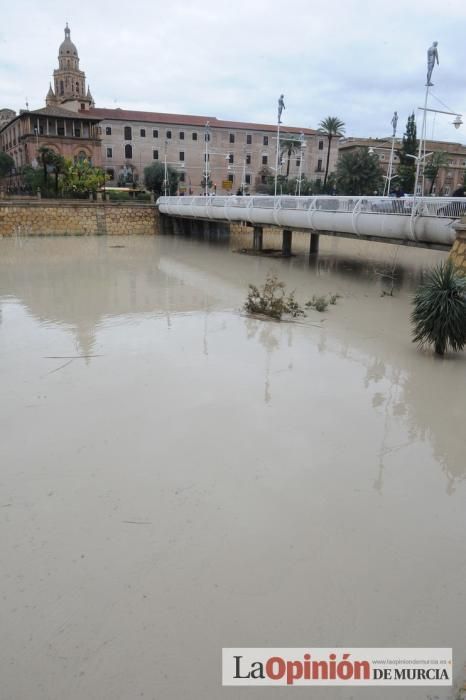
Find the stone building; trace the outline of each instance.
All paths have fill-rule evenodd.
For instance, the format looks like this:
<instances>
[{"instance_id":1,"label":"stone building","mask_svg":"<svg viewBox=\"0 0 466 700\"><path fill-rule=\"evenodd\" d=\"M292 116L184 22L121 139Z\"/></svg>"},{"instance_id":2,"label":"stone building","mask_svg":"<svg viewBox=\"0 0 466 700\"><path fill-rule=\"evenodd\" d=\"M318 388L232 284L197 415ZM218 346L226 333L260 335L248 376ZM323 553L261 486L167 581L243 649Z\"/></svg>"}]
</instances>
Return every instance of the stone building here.
<instances>
[{"instance_id":1,"label":"stone building","mask_svg":"<svg viewBox=\"0 0 466 700\"><path fill-rule=\"evenodd\" d=\"M218 193L227 193L244 185L251 191L256 191L275 172L276 156L276 126L270 125L221 120L211 116L180 115L113 109L90 108L86 113L100 120L102 144L102 163L111 179L110 184L116 184L126 179L130 181L142 181L144 168L155 162L166 163L180 172L180 192L199 194L202 190L201 183L204 177L206 158L208 163L209 178ZM310 179L323 179L325 165L326 139L315 130L292 127L282 127L280 138L283 147L285 141L292 140L295 144L288 162L288 154L283 154L279 172L285 175L289 166L289 178L298 177L300 173ZM330 168L335 166L337 151L335 147Z\"/></svg>"},{"instance_id":2,"label":"stone building","mask_svg":"<svg viewBox=\"0 0 466 700\"><path fill-rule=\"evenodd\" d=\"M59 47L58 62L46 98L46 107L35 111L24 111L0 125L0 147L12 155L17 168L37 162L37 150L46 145L69 159L86 158L96 165L103 165L110 178L109 185L138 182L142 184L144 168L156 162L166 163L180 172L180 193L200 193L207 162L209 179L217 193L229 193L244 185L250 193L261 189L269 177L275 174L277 155L276 125L272 125L222 120L209 116L182 115L114 109L96 108L84 72L80 69L78 51L71 39L70 29L66 24L64 40ZM304 175L307 179L324 181L327 139L315 130L282 125L280 136L282 150L286 142L293 141L290 154L284 153L279 160L279 173L294 178ZM330 163L330 173L335 169L337 149L333 147Z\"/></svg>"}]
</instances>

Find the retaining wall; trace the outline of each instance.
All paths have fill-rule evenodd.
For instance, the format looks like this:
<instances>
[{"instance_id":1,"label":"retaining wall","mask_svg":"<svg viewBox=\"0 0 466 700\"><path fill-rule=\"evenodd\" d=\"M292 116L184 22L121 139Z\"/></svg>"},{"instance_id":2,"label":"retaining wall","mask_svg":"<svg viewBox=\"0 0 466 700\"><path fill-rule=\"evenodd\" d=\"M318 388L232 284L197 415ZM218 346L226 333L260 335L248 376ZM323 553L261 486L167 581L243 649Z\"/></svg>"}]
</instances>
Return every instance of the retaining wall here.
<instances>
[{"instance_id":1,"label":"retaining wall","mask_svg":"<svg viewBox=\"0 0 466 700\"><path fill-rule=\"evenodd\" d=\"M151 235L159 233L159 212L153 204L108 202L33 200L26 201L2 200L0 204L0 236L29 235L115 235L144 234Z\"/></svg>"}]
</instances>

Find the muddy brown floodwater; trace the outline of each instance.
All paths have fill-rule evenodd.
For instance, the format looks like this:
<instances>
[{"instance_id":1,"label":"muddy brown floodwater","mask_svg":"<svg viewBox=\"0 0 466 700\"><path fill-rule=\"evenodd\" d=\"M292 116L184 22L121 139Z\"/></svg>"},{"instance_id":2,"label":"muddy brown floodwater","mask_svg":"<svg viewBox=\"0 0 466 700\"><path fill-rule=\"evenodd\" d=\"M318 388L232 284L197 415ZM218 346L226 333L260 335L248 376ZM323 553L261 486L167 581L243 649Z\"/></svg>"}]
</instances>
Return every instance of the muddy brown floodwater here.
<instances>
[{"instance_id":1,"label":"muddy brown floodwater","mask_svg":"<svg viewBox=\"0 0 466 700\"><path fill-rule=\"evenodd\" d=\"M310 265L304 251L307 239L295 237L296 258L280 260L234 254L226 241L163 237L0 239L1 367L2 438L0 442L1 604L1 698L7 700L160 700L312 697L297 689L221 689L221 647L454 647L454 688L319 688L309 691L316 700L454 699L463 682L466 657L465 448L466 352L440 360L415 348L410 339L410 300L423 268L446 256L442 253L323 238L320 257ZM330 291L341 295L337 305L292 324L247 319L240 311L249 282L261 283L269 270L277 273L301 300ZM394 297L380 295L391 283L383 275L397 258Z\"/></svg>"}]
</instances>

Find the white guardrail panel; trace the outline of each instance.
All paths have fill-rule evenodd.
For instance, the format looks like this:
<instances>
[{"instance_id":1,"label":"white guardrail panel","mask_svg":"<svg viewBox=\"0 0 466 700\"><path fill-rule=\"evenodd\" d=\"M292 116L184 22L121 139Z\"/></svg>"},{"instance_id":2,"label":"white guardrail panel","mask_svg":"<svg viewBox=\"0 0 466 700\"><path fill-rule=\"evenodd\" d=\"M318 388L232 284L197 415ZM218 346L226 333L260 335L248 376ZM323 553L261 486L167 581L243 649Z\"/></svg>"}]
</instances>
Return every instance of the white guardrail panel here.
<instances>
[{"instance_id":1,"label":"white guardrail panel","mask_svg":"<svg viewBox=\"0 0 466 700\"><path fill-rule=\"evenodd\" d=\"M466 199L441 197L403 198L382 197L332 196L327 195L303 197L285 196L274 197L265 195L243 196L180 196L160 197L157 202L160 212L168 215L222 221L245 221L254 225L272 225L289 228L352 233L358 235L417 240L426 242L446 244L452 243L455 237L453 223L466 214Z\"/></svg>"}]
</instances>

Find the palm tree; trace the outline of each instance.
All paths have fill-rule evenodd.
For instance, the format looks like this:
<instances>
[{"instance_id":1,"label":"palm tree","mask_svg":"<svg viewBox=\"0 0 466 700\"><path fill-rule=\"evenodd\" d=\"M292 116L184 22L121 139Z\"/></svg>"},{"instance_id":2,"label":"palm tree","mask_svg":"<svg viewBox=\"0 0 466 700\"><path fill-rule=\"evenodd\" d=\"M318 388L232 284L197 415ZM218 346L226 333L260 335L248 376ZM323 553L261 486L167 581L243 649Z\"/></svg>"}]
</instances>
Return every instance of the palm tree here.
<instances>
[{"instance_id":1,"label":"palm tree","mask_svg":"<svg viewBox=\"0 0 466 700\"><path fill-rule=\"evenodd\" d=\"M41 162L43 167L44 181L44 185L47 185L48 166L53 166L57 154L50 148L46 146L41 146L38 150L39 162Z\"/></svg>"},{"instance_id":2,"label":"palm tree","mask_svg":"<svg viewBox=\"0 0 466 700\"><path fill-rule=\"evenodd\" d=\"M426 274L424 282L420 285L414 298L414 309L411 316L411 320L414 326L413 335L413 341L422 347L426 345L433 344L436 354L443 355L450 346L454 352L462 350L466 344L466 279L453 264L451 260L447 260L431 270Z\"/></svg>"},{"instance_id":3,"label":"palm tree","mask_svg":"<svg viewBox=\"0 0 466 700\"><path fill-rule=\"evenodd\" d=\"M338 117L328 117L321 121L318 128L318 131L325 135L328 140L328 148L326 166L323 186L325 187L327 182L329 166L331 143L333 138L343 136L345 131L345 124Z\"/></svg>"},{"instance_id":4,"label":"palm tree","mask_svg":"<svg viewBox=\"0 0 466 700\"><path fill-rule=\"evenodd\" d=\"M291 157L300 150L301 142L290 137L291 138L285 139L280 139L280 156L286 155L287 159L286 178L289 177Z\"/></svg>"}]
</instances>

